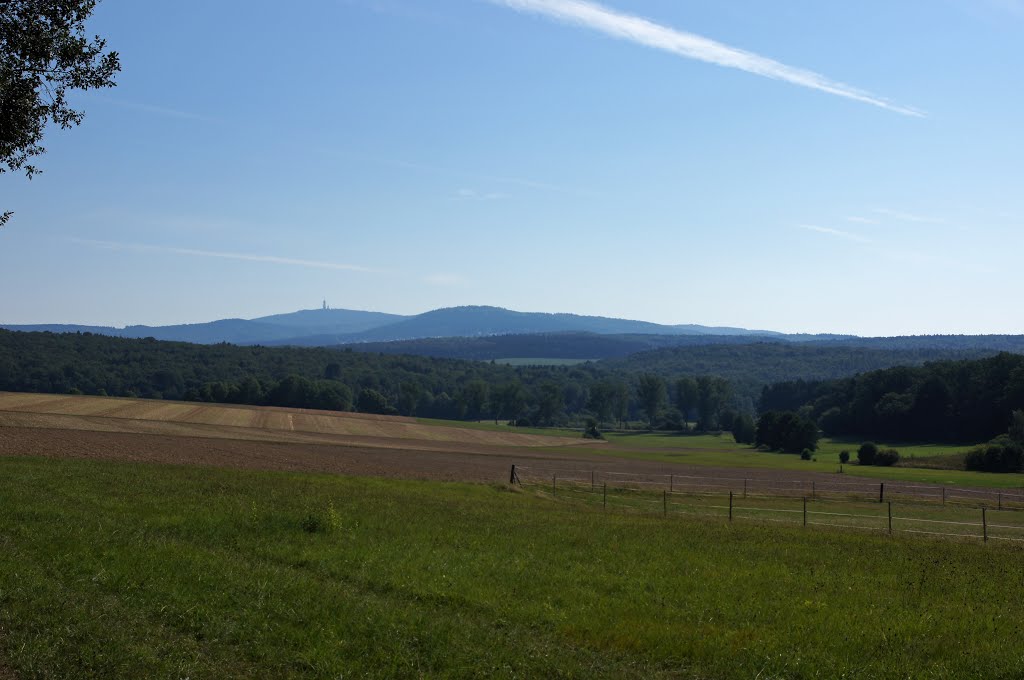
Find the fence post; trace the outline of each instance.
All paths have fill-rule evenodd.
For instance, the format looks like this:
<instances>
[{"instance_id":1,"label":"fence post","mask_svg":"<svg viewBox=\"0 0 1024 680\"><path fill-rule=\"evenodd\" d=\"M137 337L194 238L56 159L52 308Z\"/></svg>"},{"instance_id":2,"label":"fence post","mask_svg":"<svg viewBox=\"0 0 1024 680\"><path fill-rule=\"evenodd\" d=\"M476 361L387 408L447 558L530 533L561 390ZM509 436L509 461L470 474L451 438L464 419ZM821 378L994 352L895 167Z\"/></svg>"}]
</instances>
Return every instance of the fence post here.
<instances>
[{"instance_id":1,"label":"fence post","mask_svg":"<svg viewBox=\"0 0 1024 680\"><path fill-rule=\"evenodd\" d=\"M667 516L667 491L663 490L663 514L666 518Z\"/></svg>"},{"instance_id":2,"label":"fence post","mask_svg":"<svg viewBox=\"0 0 1024 680\"><path fill-rule=\"evenodd\" d=\"M892 503L890 500L888 503L888 532L891 536L892 532Z\"/></svg>"},{"instance_id":3,"label":"fence post","mask_svg":"<svg viewBox=\"0 0 1024 680\"><path fill-rule=\"evenodd\" d=\"M884 483L883 481L880 485L879 499L879 503L883 502L884 498Z\"/></svg>"},{"instance_id":4,"label":"fence post","mask_svg":"<svg viewBox=\"0 0 1024 680\"><path fill-rule=\"evenodd\" d=\"M983 529L983 539L986 543L988 539L987 530L987 526L986 509L983 505L982 509Z\"/></svg>"},{"instance_id":5,"label":"fence post","mask_svg":"<svg viewBox=\"0 0 1024 680\"><path fill-rule=\"evenodd\" d=\"M746 499L747 497L747 481L748 481L745 477L743 481L744 482L743 487L743 498Z\"/></svg>"},{"instance_id":6,"label":"fence post","mask_svg":"<svg viewBox=\"0 0 1024 680\"><path fill-rule=\"evenodd\" d=\"M730 489L729 496L729 521L731 522L733 519L733 493Z\"/></svg>"},{"instance_id":7,"label":"fence post","mask_svg":"<svg viewBox=\"0 0 1024 680\"><path fill-rule=\"evenodd\" d=\"M1002 510L1002 494L1000 491L998 494L998 510Z\"/></svg>"},{"instance_id":8,"label":"fence post","mask_svg":"<svg viewBox=\"0 0 1024 680\"><path fill-rule=\"evenodd\" d=\"M596 483L595 482L596 480L595 475L595 471L592 470L592 492L594 491L596 487Z\"/></svg>"},{"instance_id":9,"label":"fence post","mask_svg":"<svg viewBox=\"0 0 1024 680\"><path fill-rule=\"evenodd\" d=\"M509 484L514 484L516 479L516 465L512 463L511 468L510 476L509 480Z\"/></svg>"},{"instance_id":10,"label":"fence post","mask_svg":"<svg viewBox=\"0 0 1024 680\"><path fill-rule=\"evenodd\" d=\"M603 483L603 509L606 510L607 508L607 482Z\"/></svg>"},{"instance_id":11,"label":"fence post","mask_svg":"<svg viewBox=\"0 0 1024 680\"><path fill-rule=\"evenodd\" d=\"M806 495L803 499L803 526L807 527L807 500Z\"/></svg>"},{"instance_id":12,"label":"fence post","mask_svg":"<svg viewBox=\"0 0 1024 680\"><path fill-rule=\"evenodd\" d=\"M812 480L812 499L816 499L816 484L814 480Z\"/></svg>"},{"instance_id":13,"label":"fence post","mask_svg":"<svg viewBox=\"0 0 1024 680\"><path fill-rule=\"evenodd\" d=\"M946 489L943 485L942 490L942 505L944 506L946 503Z\"/></svg>"}]
</instances>

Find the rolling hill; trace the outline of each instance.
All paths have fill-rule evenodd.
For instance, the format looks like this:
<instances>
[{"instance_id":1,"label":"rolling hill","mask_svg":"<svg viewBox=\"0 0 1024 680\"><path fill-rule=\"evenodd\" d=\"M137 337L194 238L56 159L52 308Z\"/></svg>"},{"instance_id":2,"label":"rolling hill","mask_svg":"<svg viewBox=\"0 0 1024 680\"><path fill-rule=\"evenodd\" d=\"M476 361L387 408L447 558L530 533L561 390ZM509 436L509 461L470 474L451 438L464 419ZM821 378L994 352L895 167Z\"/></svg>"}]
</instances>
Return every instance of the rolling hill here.
<instances>
[{"instance_id":1,"label":"rolling hill","mask_svg":"<svg viewBox=\"0 0 1024 680\"><path fill-rule=\"evenodd\" d=\"M482 337L513 334L564 333L619 334L681 336L692 335L757 336L786 337L779 333L724 327L708 327L690 324L674 326L632 320L580 315L519 312L490 306L467 306L440 309L413 316L344 309L318 309L266 316L254 319L226 319L203 323L162 326L133 325L122 328L90 325L55 324L18 325L0 324L0 328L18 331L81 332L129 338L147 338L207 344L226 342L235 344L317 346L449 337Z\"/></svg>"}]
</instances>

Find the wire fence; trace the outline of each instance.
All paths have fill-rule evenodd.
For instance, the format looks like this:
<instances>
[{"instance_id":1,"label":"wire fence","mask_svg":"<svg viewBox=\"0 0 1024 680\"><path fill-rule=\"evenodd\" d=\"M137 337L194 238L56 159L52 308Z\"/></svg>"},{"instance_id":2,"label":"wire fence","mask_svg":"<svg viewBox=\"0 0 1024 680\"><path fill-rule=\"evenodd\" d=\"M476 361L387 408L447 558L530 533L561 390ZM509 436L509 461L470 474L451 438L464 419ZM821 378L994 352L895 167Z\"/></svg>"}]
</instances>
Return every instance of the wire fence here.
<instances>
[{"instance_id":1,"label":"wire fence","mask_svg":"<svg viewBox=\"0 0 1024 680\"><path fill-rule=\"evenodd\" d=\"M690 516L809 526L823 526L892 534L911 534L1024 543L1024 493L1005 490L964 489L914 484L885 482L813 480L783 480L770 478L675 475L648 475L608 471L512 466L509 482L563 500L601 507L606 511Z\"/></svg>"}]
</instances>

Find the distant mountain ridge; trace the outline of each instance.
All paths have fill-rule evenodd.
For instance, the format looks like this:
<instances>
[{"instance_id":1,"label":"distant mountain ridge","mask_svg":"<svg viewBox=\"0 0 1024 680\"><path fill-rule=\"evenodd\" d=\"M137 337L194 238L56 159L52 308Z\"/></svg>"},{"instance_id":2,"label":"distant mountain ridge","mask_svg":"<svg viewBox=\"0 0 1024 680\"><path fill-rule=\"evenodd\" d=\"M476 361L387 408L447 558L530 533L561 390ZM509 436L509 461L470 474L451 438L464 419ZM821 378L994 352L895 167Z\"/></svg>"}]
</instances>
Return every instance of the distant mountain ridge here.
<instances>
[{"instance_id":1,"label":"distant mountain ridge","mask_svg":"<svg viewBox=\"0 0 1024 680\"><path fill-rule=\"evenodd\" d=\"M83 332L129 338L152 338L207 344L219 343L318 346L412 340L423 338L478 337L543 333L575 333L683 336L688 335L710 336L715 335L774 337L782 339L788 336L772 331L752 331L740 328L703 326L691 324L665 325L642 321L561 313L522 312L487 306L464 306L433 310L412 317L377 312L324 308L273 315L252 319L225 319L204 323L163 326L130 326L119 328L99 326L52 324L20 325L0 324L0 328L17 331Z\"/></svg>"},{"instance_id":2,"label":"distant mountain ridge","mask_svg":"<svg viewBox=\"0 0 1024 680\"><path fill-rule=\"evenodd\" d=\"M346 346L360 351L480 360L536 358L567 359L617 359L641 352L710 345L729 345L751 343L798 344L883 350L976 350L1024 353L1024 335L959 336L945 335L874 338L830 334L814 335L687 324L665 325L642 321L586 315L522 312L487 306L465 306L439 309L412 316L369 311L321 308L266 316L253 319L225 319L205 323L158 326L130 326L123 328L63 324L8 325L0 324L0 328L18 331L78 332L127 338L147 338L203 344L229 343L243 345L321 347Z\"/></svg>"}]
</instances>

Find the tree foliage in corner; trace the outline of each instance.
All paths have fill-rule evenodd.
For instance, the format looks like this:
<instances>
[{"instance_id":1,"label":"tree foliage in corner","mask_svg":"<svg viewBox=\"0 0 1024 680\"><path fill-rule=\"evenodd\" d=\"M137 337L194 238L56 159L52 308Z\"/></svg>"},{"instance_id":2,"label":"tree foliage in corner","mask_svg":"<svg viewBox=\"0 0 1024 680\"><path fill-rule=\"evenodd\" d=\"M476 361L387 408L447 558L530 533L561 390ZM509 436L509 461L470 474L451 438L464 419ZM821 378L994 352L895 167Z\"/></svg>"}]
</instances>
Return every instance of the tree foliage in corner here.
<instances>
[{"instance_id":1,"label":"tree foliage in corner","mask_svg":"<svg viewBox=\"0 0 1024 680\"><path fill-rule=\"evenodd\" d=\"M40 171L31 160L43 153L42 138L47 124L52 123L66 129L82 123L84 113L71 107L67 100L67 90L85 90L115 86L113 76L121 69L118 54L112 51L106 52L106 41L97 35L90 39L85 36L85 23L97 4L97 0L4 0L0 5L0 173L23 170L29 179ZM4 212L0 217L0 227L10 219L11 212Z\"/></svg>"}]
</instances>

